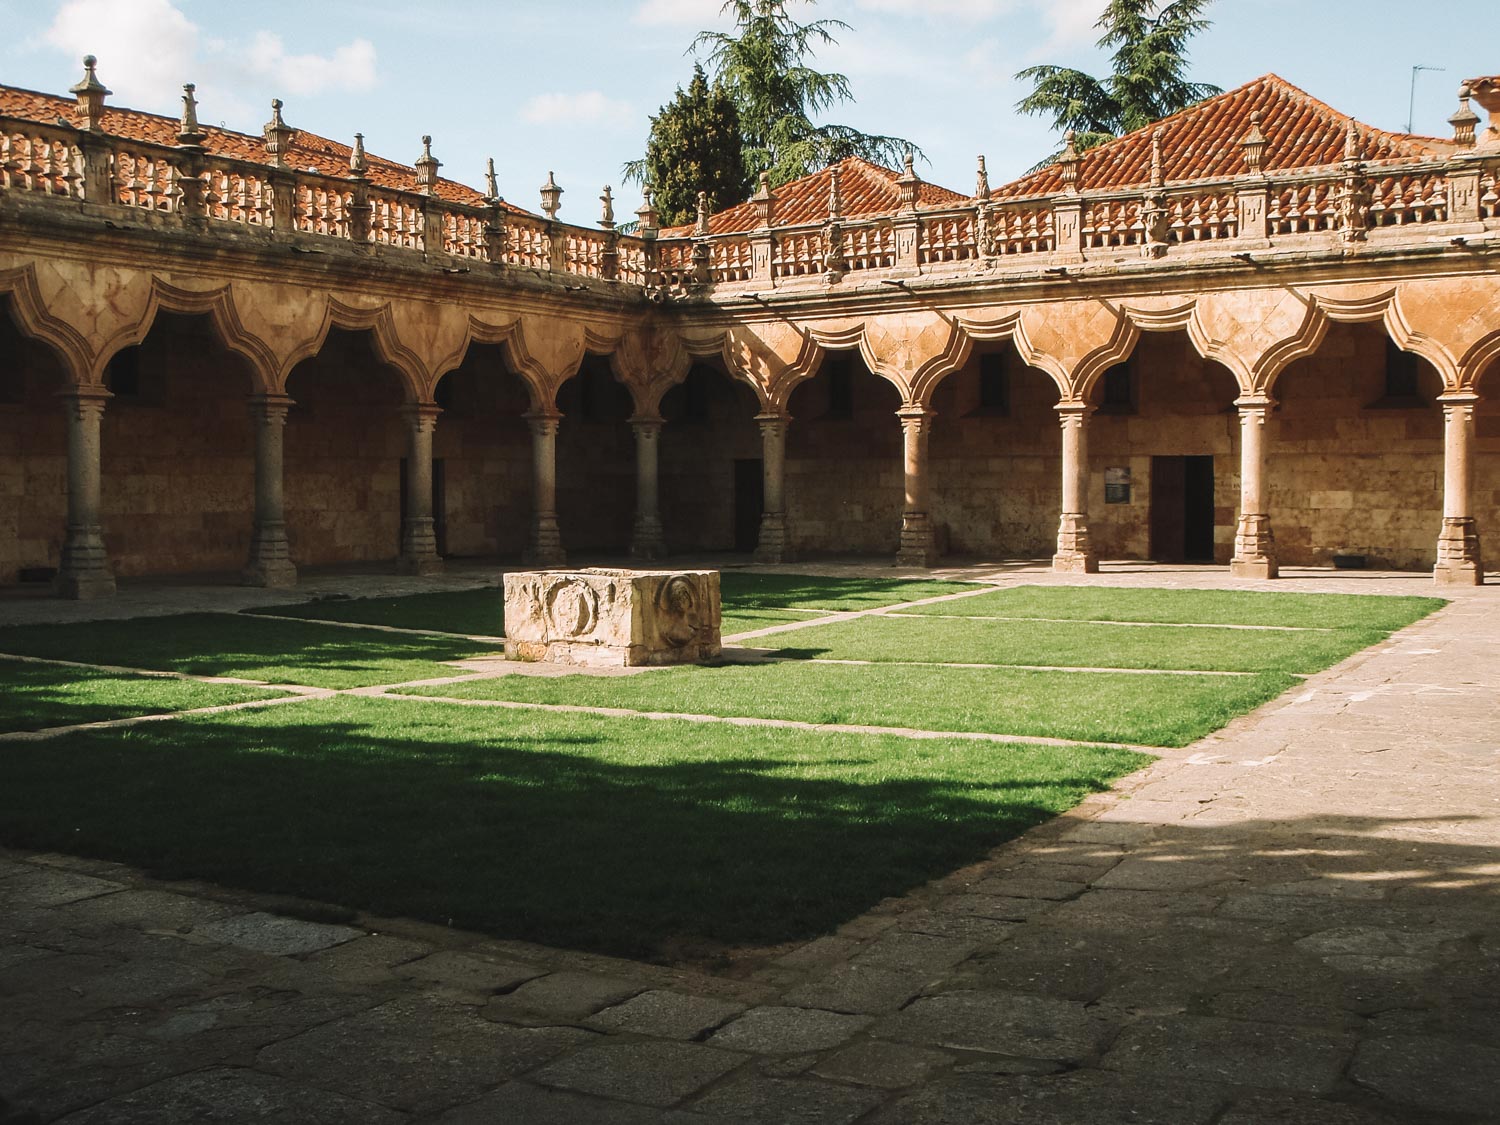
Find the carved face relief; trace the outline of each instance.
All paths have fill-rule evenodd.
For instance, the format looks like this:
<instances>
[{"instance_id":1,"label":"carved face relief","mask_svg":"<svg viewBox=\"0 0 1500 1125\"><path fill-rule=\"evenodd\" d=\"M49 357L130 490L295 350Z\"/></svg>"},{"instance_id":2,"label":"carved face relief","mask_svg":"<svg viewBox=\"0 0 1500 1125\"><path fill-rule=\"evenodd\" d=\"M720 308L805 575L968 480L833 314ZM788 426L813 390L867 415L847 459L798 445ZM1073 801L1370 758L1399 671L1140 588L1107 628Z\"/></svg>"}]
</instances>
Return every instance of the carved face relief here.
<instances>
[{"instance_id":1,"label":"carved face relief","mask_svg":"<svg viewBox=\"0 0 1500 1125\"><path fill-rule=\"evenodd\" d=\"M680 647L692 641L696 635L699 616L699 597L693 582L685 576L678 575L667 580L659 589L656 601L660 635L672 645Z\"/></svg>"},{"instance_id":2,"label":"carved face relief","mask_svg":"<svg viewBox=\"0 0 1500 1125\"><path fill-rule=\"evenodd\" d=\"M552 584L547 591L545 603L551 632L556 636L575 637L586 634L593 628L598 616L598 598L596 592L585 583L576 579L566 579Z\"/></svg>"}]
</instances>

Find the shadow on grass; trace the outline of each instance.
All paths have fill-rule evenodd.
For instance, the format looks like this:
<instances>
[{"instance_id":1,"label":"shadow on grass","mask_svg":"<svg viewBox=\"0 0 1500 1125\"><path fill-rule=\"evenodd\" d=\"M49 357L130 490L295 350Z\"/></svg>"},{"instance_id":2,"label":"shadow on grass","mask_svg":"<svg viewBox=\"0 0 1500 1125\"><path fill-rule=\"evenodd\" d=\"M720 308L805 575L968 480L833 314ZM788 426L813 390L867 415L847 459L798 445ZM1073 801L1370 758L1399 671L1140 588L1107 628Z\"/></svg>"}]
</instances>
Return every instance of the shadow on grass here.
<instances>
[{"instance_id":1,"label":"shadow on grass","mask_svg":"<svg viewBox=\"0 0 1500 1125\"><path fill-rule=\"evenodd\" d=\"M80 734L9 748L0 759L0 833L7 844L121 860L169 877L199 877L250 889L283 892L387 914L414 916L517 938L629 956L649 956L679 941L767 944L812 937L892 896L981 857L990 848L1068 807L1147 760L1122 751L961 745L613 720L576 716L516 716L346 699L126 731Z\"/></svg>"}]
</instances>

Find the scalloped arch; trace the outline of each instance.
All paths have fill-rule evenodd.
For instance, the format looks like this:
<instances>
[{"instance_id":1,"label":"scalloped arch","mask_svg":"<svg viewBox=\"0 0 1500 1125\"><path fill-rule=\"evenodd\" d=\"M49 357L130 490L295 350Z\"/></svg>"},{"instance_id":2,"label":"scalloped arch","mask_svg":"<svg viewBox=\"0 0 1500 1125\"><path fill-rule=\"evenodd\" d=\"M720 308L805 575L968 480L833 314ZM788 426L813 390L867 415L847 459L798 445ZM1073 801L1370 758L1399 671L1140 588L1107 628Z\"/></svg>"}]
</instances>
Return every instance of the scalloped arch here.
<instances>
[{"instance_id":1,"label":"scalloped arch","mask_svg":"<svg viewBox=\"0 0 1500 1125\"><path fill-rule=\"evenodd\" d=\"M637 330L623 333L616 348L610 355L610 365L616 379L631 393L634 416L641 419L659 419L661 401L668 391L685 380L691 367L692 360L679 335L653 317Z\"/></svg>"},{"instance_id":2,"label":"scalloped arch","mask_svg":"<svg viewBox=\"0 0 1500 1125\"><path fill-rule=\"evenodd\" d=\"M66 322L54 316L47 310L36 281L34 266L28 265L0 272L0 291L9 295L12 318L23 333L50 346L62 363L65 378L70 385L89 384L95 365L93 352L84 336Z\"/></svg>"},{"instance_id":3,"label":"scalloped arch","mask_svg":"<svg viewBox=\"0 0 1500 1125\"><path fill-rule=\"evenodd\" d=\"M1065 367L1057 358L1038 349L1028 337L1020 309L1015 309L994 320L987 321L960 317L958 321L959 328L970 340L971 351L973 341L991 341L1009 339L1027 366L1043 371L1052 381L1060 396L1065 399L1069 396L1069 381Z\"/></svg>"},{"instance_id":4,"label":"scalloped arch","mask_svg":"<svg viewBox=\"0 0 1500 1125\"><path fill-rule=\"evenodd\" d=\"M284 393L290 377L297 365L317 355L325 345L329 332L335 327L348 331L370 331L376 357L398 372L405 400L410 403L423 403L427 385L427 377L420 359L402 343L395 327L393 314L389 303L370 308L363 308L346 304L331 296L327 300L320 327L312 339L292 350L286 357L278 374L276 392Z\"/></svg>"},{"instance_id":5,"label":"scalloped arch","mask_svg":"<svg viewBox=\"0 0 1500 1125\"><path fill-rule=\"evenodd\" d=\"M1487 373L1500 369L1500 329L1472 346L1459 365L1460 377L1456 390L1477 390ZM1499 374L1491 378L1500 378Z\"/></svg>"}]
</instances>

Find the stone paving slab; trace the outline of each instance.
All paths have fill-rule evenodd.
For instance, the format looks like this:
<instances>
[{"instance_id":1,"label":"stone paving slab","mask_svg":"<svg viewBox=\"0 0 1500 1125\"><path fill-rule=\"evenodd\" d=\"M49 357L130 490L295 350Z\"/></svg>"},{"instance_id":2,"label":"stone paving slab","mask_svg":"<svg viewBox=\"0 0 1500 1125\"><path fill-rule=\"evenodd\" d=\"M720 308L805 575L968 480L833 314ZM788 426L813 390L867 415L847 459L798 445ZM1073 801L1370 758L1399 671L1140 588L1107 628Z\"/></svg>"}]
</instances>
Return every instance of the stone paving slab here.
<instances>
[{"instance_id":1,"label":"stone paving slab","mask_svg":"<svg viewBox=\"0 0 1500 1125\"><path fill-rule=\"evenodd\" d=\"M413 920L345 917L195 883L157 883L118 865L59 855L0 854L0 1098L46 1122L343 1121L664 1123L842 1121L867 1125L1078 1125L1476 1125L1497 1120L1494 1077L1500 1069L1500 591L1460 591L1450 608L1126 780L973 864L799 947L737 955L722 975L492 939ZM1291 574L1290 581L1233 587L1430 594L1426 579ZM1232 588L1211 569L1109 568L1089 584ZM953 576L1055 584L1074 580L1021 570L970 568ZM491 582L497 571L478 568L428 590ZM223 591L202 589L177 608L200 608ZM351 593L366 579L325 579Z\"/></svg>"}]
</instances>

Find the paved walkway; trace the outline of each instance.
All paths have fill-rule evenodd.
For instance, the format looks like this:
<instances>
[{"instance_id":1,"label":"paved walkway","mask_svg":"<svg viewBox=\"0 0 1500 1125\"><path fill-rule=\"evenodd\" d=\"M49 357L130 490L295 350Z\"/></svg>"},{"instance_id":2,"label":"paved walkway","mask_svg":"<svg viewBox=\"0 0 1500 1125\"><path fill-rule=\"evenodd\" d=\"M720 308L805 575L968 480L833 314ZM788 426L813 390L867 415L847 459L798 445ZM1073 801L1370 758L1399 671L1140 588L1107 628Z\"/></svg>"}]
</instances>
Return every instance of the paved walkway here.
<instances>
[{"instance_id":1,"label":"paved walkway","mask_svg":"<svg viewBox=\"0 0 1500 1125\"><path fill-rule=\"evenodd\" d=\"M1327 1125L1500 1122L1500 589L1465 590L1449 608L1140 774L969 867L801 947L718 976L551 950L405 921L359 917L192 884L155 884L121 867L57 856L0 853L0 1092L13 1100L0 1118L100 1125L177 1122L704 1123ZM1417 576L1308 576L1275 587L1430 593ZM1216 572L1117 569L1101 581L1144 585L1228 585Z\"/></svg>"}]
</instances>

